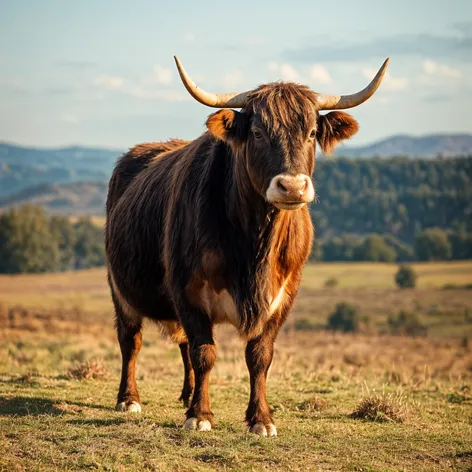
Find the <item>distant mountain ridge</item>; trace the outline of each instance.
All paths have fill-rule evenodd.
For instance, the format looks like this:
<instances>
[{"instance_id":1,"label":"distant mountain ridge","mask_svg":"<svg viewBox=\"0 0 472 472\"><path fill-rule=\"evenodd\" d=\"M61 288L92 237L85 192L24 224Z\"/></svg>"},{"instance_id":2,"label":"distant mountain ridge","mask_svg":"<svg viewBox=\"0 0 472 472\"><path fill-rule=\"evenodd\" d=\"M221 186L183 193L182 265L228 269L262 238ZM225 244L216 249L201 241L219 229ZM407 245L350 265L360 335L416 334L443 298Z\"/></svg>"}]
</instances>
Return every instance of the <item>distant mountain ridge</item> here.
<instances>
[{"instance_id":1,"label":"distant mountain ridge","mask_svg":"<svg viewBox=\"0 0 472 472\"><path fill-rule=\"evenodd\" d=\"M51 209L81 211L88 207L94 212L103 207L108 179L117 160L126 149L93 148L78 146L72 146L53 149L26 147L0 142L0 208L28 201L42 202ZM404 156L412 158L431 158L439 156L446 157L472 155L472 134L436 134L419 137L403 135L393 136L366 146L354 147L342 146L337 150L336 155L350 158L365 157L383 157Z\"/></svg>"},{"instance_id":2,"label":"distant mountain ridge","mask_svg":"<svg viewBox=\"0 0 472 472\"><path fill-rule=\"evenodd\" d=\"M434 134L424 136L416 137L408 135L400 135L392 136L365 146L343 146L337 149L336 156L355 157L387 157L404 156L412 158L431 158L440 156L447 157L456 157L468 155L472 155L472 134Z\"/></svg>"}]
</instances>

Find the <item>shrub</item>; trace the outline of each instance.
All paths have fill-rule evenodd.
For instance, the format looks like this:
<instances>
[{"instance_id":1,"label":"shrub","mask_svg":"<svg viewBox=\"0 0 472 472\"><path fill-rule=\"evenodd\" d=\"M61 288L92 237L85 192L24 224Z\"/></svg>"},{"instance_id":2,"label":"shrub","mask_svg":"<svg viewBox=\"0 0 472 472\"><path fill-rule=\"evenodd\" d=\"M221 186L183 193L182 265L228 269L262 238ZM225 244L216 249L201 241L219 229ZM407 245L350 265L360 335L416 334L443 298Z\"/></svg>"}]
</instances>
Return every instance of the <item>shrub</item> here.
<instances>
[{"instance_id":1,"label":"shrub","mask_svg":"<svg viewBox=\"0 0 472 472\"><path fill-rule=\"evenodd\" d=\"M405 265L399 266L399 268L395 276L395 281L398 287L402 289L410 288L414 288L416 285L416 279L417 277L415 272L411 266Z\"/></svg>"},{"instance_id":2,"label":"shrub","mask_svg":"<svg viewBox=\"0 0 472 472\"><path fill-rule=\"evenodd\" d=\"M325 280L324 285L326 288L333 288L337 286L338 286L338 279L334 277L332 277Z\"/></svg>"},{"instance_id":3,"label":"shrub","mask_svg":"<svg viewBox=\"0 0 472 472\"><path fill-rule=\"evenodd\" d=\"M397 335L416 336L423 336L427 334L427 327L423 325L419 318L417 314L407 312L402 310L395 316L390 315L388 319L388 323L391 334Z\"/></svg>"},{"instance_id":4,"label":"shrub","mask_svg":"<svg viewBox=\"0 0 472 472\"><path fill-rule=\"evenodd\" d=\"M359 331L360 325L360 320L356 306L346 303L338 303L335 310L329 317L328 320L328 328L333 330L337 330L345 332L355 332Z\"/></svg>"},{"instance_id":5,"label":"shrub","mask_svg":"<svg viewBox=\"0 0 472 472\"><path fill-rule=\"evenodd\" d=\"M305 318L300 318L302 319L296 319L293 326L295 331L312 331L316 329L316 326L309 320Z\"/></svg>"}]
</instances>

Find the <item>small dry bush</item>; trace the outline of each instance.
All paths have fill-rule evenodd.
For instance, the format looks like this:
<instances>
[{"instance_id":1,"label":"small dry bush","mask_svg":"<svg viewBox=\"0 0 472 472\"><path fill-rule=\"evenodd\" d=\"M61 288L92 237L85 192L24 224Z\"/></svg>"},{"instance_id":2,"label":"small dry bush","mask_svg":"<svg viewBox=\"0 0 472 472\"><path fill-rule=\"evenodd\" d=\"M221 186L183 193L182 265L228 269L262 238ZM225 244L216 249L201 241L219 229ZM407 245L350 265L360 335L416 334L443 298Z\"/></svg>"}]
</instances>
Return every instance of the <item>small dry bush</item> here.
<instances>
[{"instance_id":1,"label":"small dry bush","mask_svg":"<svg viewBox=\"0 0 472 472\"><path fill-rule=\"evenodd\" d=\"M403 396L401 393L394 394L390 393L383 393L381 394L370 394L362 398L359 402L355 410L351 415L353 418L362 419L369 421L378 421L382 422L389 421L399 423L401 423L405 421L408 415L409 409Z\"/></svg>"},{"instance_id":2,"label":"small dry bush","mask_svg":"<svg viewBox=\"0 0 472 472\"><path fill-rule=\"evenodd\" d=\"M338 279L334 277L329 277L331 278L326 279L324 283L324 286L327 288L332 288L337 287L339 283Z\"/></svg>"},{"instance_id":3,"label":"small dry bush","mask_svg":"<svg viewBox=\"0 0 472 472\"><path fill-rule=\"evenodd\" d=\"M68 370L67 375L70 379L83 380L96 379L104 379L108 377L109 373L107 365L101 360L97 359L93 359L82 363L75 367Z\"/></svg>"}]
</instances>

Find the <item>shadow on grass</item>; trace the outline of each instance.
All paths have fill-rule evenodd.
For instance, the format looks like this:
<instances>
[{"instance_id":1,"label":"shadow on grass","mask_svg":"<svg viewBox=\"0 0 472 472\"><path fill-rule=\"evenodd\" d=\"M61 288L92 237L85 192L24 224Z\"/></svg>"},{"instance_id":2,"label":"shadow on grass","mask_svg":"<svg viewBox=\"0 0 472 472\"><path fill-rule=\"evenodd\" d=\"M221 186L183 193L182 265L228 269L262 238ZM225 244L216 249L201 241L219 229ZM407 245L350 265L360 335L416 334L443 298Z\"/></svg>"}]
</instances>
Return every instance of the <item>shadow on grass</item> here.
<instances>
[{"instance_id":1,"label":"shadow on grass","mask_svg":"<svg viewBox=\"0 0 472 472\"><path fill-rule=\"evenodd\" d=\"M11 397L7 396L0 396L0 416L30 416L49 415L58 416L64 413L63 411L55 406L53 401L44 398L30 397L23 397L15 396Z\"/></svg>"},{"instance_id":2,"label":"shadow on grass","mask_svg":"<svg viewBox=\"0 0 472 472\"><path fill-rule=\"evenodd\" d=\"M112 426L121 424L127 421L123 418L110 418L108 419L83 419L69 420L65 422L73 425L96 426Z\"/></svg>"},{"instance_id":3,"label":"shadow on grass","mask_svg":"<svg viewBox=\"0 0 472 472\"><path fill-rule=\"evenodd\" d=\"M18 396L4 395L0 397L0 416L28 416L51 415L56 416L63 415L67 413L64 409L60 407L60 403L86 408L113 411L111 407L102 405L75 401L55 399L54 401L46 398L34 397L24 397Z\"/></svg>"}]
</instances>

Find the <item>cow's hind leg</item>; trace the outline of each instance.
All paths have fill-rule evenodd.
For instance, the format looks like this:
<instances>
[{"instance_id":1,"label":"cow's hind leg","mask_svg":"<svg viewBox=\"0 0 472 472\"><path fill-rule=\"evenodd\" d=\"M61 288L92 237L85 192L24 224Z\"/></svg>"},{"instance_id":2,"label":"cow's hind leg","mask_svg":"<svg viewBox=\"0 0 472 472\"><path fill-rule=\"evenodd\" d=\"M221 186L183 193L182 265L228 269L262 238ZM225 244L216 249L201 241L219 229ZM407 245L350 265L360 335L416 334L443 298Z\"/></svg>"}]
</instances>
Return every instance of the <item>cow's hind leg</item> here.
<instances>
[{"instance_id":1,"label":"cow's hind leg","mask_svg":"<svg viewBox=\"0 0 472 472\"><path fill-rule=\"evenodd\" d=\"M248 424L250 432L263 436L277 436L277 431L273 423L268 403L266 397L266 380L268 371L272 361L274 349L274 344L278 329L277 324L269 322L260 336L251 340L247 343L245 355L248 368L250 375L250 398L248 407L246 413L246 420Z\"/></svg>"},{"instance_id":2,"label":"cow's hind leg","mask_svg":"<svg viewBox=\"0 0 472 472\"><path fill-rule=\"evenodd\" d=\"M195 385L191 403L189 408L186 413L187 420L184 425L184 429L203 431L210 431L213 423L213 413L211 412L209 394L208 390L210 373L216 361L216 347L214 342L212 325L207 315L202 311L194 308L191 312L180 311L183 325L188 337L190 357L194 372L195 380Z\"/></svg>"},{"instance_id":3,"label":"cow's hind leg","mask_svg":"<svg viewBox=\"0 0 472 472\"><path fill-rule=\"evenodd\" d=\"M190 355L188 339L182 326L181 323L173 320L159 320L158 324L166 336L167 336L173 341L179 344L184 368L184 381L182 390L179 401L183 401L184 407L189 407L189 401L193 391L195 383L194 378L194 372L192 366Z\"/></svg>"},{"instance_id":4,"label":"cow's hind leg","mask_svg":"<svg viewBox=\"0 0 472 472\"><path fill-rule=\"evenodd\" d=\"M120 411L135 412L141 412L141 403L137 387L135 376L136 362L142 343L142 317L136 317L131 319L124 314L120 306L116 304L116 326L122 357L122 365L121 380L118 395L116 409Z\"/></svg>"},{"instance_id":5,"label":"cow's hind leg","mask_svg":"<svg viewBox=\"0 0 472 472\"><path fill-rule=\"evenodd\" d=\"M191 362L189 346L188 342L178 344L180 348L183 363L184 367L184 381L182 391L179 400L183 402L184 406L189 407L190 398L193 392L195 384L195 380L193 368Z\"/></svg>"}]
</instances>

